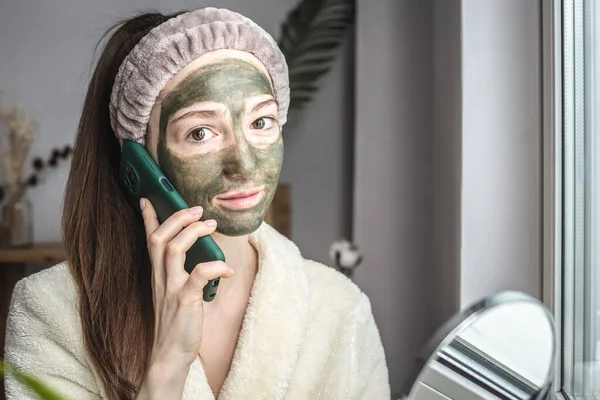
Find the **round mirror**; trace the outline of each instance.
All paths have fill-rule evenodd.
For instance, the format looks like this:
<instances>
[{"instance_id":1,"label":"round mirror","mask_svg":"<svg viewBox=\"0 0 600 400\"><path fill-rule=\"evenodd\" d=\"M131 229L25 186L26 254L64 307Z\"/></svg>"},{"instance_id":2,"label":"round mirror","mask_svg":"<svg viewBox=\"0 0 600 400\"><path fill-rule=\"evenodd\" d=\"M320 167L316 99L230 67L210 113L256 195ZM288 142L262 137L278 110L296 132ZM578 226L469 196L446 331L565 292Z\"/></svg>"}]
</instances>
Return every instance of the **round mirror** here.
<instances>
[{"instance_id":1,"label":"round mirror","mask_svg":"<svg viewBox=\"0 0 600 400\"><path fill-rule=\"evenodd\" d=\"M454 317L438 331L426 346L423 355L416 360L416 367L406 383L403 392L403 398L413 400L445 400L449 399L464 400L497 399L525 400L546 398L550 390L554 368L555 346L555 336L553 318L544 305L535 298L519 292L503 292L481 301Z\"/></svg>"}]
</instances>

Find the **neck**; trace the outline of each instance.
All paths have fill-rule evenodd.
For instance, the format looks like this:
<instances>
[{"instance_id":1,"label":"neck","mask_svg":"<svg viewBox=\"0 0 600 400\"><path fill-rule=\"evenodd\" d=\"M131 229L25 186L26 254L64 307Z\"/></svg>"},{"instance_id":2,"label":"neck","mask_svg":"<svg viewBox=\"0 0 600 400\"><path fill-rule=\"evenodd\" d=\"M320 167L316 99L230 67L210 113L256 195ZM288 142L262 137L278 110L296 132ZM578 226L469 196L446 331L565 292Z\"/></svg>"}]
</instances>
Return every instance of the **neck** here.
<instances>
[{"instance_id":1,"label":"neck","mask_svg":"<svg viewBox=\"0 0 600 400\"><path fill-rule=\"evenodd\" d=\"M246 235L235 237L226 236L217 232L216 232L211 235L223 252L225 256L228 265L235 270L237 265L249 259L249 257L254 250L249 241L249 235Z\"/></svg>"},{"instance_id":2,"label":"neck","mask_svg":"<svg viewBox=\"0 0 600 400\"><path fill-rule=\"evenodd\" d=\"M249 279L253 281L258 268L258 256L256 251L249 241L249 235L234 237L229 237L216 232L211 235L215 241L224 253L227 265L235 271L233 277L222 281L218 291L226 292L235 288L237 285L242 284ZM222 298L227 296L220 296Z\"/></svg>"}]
</instances>

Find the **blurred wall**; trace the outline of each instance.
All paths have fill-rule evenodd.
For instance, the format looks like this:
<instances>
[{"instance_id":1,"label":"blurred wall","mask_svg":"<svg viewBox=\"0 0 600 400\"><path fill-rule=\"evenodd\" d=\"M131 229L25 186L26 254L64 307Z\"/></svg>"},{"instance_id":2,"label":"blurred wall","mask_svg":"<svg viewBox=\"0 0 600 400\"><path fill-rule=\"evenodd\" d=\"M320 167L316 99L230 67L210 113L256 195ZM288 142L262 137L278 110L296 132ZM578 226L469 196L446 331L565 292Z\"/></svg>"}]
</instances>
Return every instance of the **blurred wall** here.
<instances>
[{"instance_id":1,"label":"blurred wall","mask_svg":"<svg viewBox=\"0 0 600 400\"><path fill-rule=\"evenodd\" d=\"M278 39L280 31L279 27L287 12L296 4L297 0L235 0L203 1L175 0L167 2L155 0L81 0L76 2L64 0L0 1L0 88L4 88L6 101L22 103L29 115L38 115L40 119L40 136L32 151L32 155L46 156L53 147L73 143L76 128L92 65L94 47L105 30L116 21L143 10L154 9L164 12L196 8L210 5L232 9L250 17ZM333 70L322 80L322 88L313 101L303 112L291 115L289 124L284 127L286 154L281 180L292 185L292 237L307 257L328 263L327 250L331 242L349 234L351 194L351 154L346 150L352 140L351 96L352 84L352 38L350 34L347 42L339 52ZM36 241L60 241L60 217L68 165L64 165L49 175L46 181L28 194L34 206Z\"/></svg>"},{"instance_id":2,"label":"blurred wall","mask_svg":"<svg viewBox=\"0 0 600 400\"><path fill-rule=\"evenodd\" d=\"M542 147L540 2L516 0L378 0L377 7L369 0L358 0L357 52L354 238L365 259L356 272L356 281L370 297L386 351L393 393L398 394L416 355L438 327L453 314L482 297L507 289L520 290L539 297L541 285L541 153Z\"/></svg>"},{"instance_id":3,"label":"blurred wall","mask_svg":"<svg viewBox=\"0 0 600 400\"><path fill-rule=\"evenodd\" d=\"M433 71L433 0L380 0L376 7L371 0L358 0L356 95L356 122L354 230L354 239L365 258L356 272L356 281L369 295L385 348L393 393L398 391L412 363L412 357L425 342L430 334L429 319L429 303L432 296L429 279L433 257L431 242L433 227L432 211L433 203Z\"/></svg>"},{"instance_id":4,"label":"blurred wall","mask_svg":"<svg viewBox=\"0 0 600 400\"><path fill-rule=\"evenodd\" d=\"M541 4L539 0L524 1L520 0L462 0L462 46L463 118L462 226L461 305L465 306L487 294L507 289L520 290L537 297L541 296L541 270L542 178L541 174L542 128L541 97Z\"/></svg>"},{"instance_id":5,"label":"blurred wall","mask_svg":"<svg viewBox=\"0 0 600 400\"><path fill-rule=\"evenodd\" d=\"M434 41L433 45L434 61L433 79L434 89L433 107L434 111L433 150L433 193L432 272L429 278L431 283L429 300L430 332L438 328L442 323L459 310L461 236L460 225L461 217L462 131L461 28L461 0L434 0Z\"/></svg>"}]
</instances>

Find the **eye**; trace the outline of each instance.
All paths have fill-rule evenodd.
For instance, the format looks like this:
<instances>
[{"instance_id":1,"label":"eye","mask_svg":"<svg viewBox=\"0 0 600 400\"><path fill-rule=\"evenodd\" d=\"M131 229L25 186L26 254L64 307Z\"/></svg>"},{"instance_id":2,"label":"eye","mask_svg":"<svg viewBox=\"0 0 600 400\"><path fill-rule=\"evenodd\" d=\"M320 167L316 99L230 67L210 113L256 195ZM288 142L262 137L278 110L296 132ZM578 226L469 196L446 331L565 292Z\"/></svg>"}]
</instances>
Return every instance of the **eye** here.
<instances>
[{"instance_id":1,"label":"eye","mask_svg":"<svg viewBox=\"0 0 600 400\"><path fill-rule=\"evenodd\" d=\"M252 123L251 127L254 129L261 130L266 130L271 129L274 123L273 119L268 117L261 117Z\"/></svg>"},{"instance_id":2,"label":"eye","mask_svg":"<svg viewBox=\"0 0 600 400\"><path fill-rule=\"evenodd\" d=\"M188 138L192 141L197 142L201 142L206 140L211 137L212 133L211 130L205 127L198 127L194 129L188 134Z\"/></svg>"}]
</instances>

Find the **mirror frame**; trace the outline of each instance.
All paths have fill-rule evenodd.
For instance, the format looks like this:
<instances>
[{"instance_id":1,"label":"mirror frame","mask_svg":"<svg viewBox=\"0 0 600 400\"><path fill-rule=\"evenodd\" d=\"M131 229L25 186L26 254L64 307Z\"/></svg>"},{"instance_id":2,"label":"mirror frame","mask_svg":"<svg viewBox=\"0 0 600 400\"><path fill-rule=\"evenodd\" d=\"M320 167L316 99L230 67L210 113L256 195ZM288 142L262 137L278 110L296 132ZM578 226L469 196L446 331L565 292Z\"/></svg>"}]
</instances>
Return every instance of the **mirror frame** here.
<instances>
[{"instance_id":1,"label":"mirror frame","mask_svg":"<svg viewBox=\"0 0 600 400\"><path fill-rule=\"evenodd\" d=\"M410 373L402 386L401 395L402 399L408 398L414 385L422 374L425 367L435 354L444 347L450 344L452 340L471 325L483 313L490 310L495 307L516 302L532 302L541 306L544 310L547 317L551 324L554 335L556 335L556 330L552 313L547 309L546 305L537 299L524 293L516 291L505 291L489 296L477 302L455 315L442 325L429 340L416 358ZM551 388L555 369L553 364L549 369L544 385L536 399L542 399L546 397L550 388ZM552 349L552 360L556 360L557 349L555 344Z\"/></svg>"}]
</instances>

